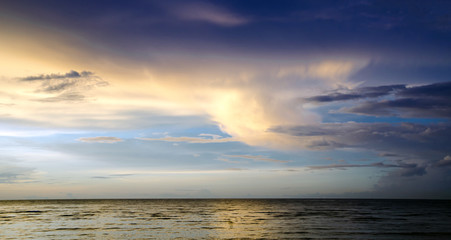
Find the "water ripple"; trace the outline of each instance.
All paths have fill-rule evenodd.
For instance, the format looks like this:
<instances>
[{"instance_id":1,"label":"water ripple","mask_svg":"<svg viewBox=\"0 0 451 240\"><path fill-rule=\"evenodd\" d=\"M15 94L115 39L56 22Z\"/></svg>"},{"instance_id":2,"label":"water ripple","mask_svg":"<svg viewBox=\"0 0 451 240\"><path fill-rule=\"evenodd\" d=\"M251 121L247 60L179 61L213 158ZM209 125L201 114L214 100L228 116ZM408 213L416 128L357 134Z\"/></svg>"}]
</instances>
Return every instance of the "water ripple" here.
<instances>
[{"instance_id":1,"label":"water ripple","mask_svg":"<svg viewBox=\"0 0 451 240\"><path fill-rule=\"evenodd\" d=\"M406 239L450 239L451 231L448 226L451 221L451 201L383 200L260 200L255 199L243 200L173 200L161 199L159 200L53 200L31 201L0 201L0 239L7 239Z\"/></svg>"}]
</instances>

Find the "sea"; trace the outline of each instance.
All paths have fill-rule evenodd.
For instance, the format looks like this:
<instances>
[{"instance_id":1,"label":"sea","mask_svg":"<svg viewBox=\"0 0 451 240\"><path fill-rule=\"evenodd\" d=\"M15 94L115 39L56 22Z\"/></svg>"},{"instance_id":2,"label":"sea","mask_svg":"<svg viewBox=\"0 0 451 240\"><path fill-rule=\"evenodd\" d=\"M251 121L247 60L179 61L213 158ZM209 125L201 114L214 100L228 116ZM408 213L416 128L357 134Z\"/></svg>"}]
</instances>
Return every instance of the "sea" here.
<instances>
[{"instance_id":1,"label":"sea","mask_svg":"<svg viewBox=\"0 0 451 240\"><path fill-rule=\"evenodd\" d=\"M334 199L126 199L98 200L12 200L0 201L0 239L451 239L451 200L390 200Z\"/></svg>"}]
</instances>

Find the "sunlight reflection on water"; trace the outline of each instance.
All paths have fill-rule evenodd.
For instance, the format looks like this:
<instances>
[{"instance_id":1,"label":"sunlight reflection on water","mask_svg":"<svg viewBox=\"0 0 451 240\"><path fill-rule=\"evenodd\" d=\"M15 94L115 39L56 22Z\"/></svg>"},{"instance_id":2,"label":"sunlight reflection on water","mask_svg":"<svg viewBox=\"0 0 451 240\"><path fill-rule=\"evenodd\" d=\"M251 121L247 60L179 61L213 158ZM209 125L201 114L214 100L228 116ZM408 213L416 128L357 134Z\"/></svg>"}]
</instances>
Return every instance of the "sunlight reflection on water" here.
<instances>
[{"instance_id":1,"label":"sunlight reflection on water","mask_svg":"<svg viewBox=\"0 0 451 240\"><path fill-rule=\"evenodd\" d=\"M240 238L261 239L293 239L297 238L332 239L449 239L451 235L448 225L451 221L450 201L402 200L320 200L316 199L304 200L241 200L237 199L229 200L162 200L47 200L25 201L0 201L0 239L78 239L82 238L113 239L232 239Z\"/></svg>"}]
</instances>

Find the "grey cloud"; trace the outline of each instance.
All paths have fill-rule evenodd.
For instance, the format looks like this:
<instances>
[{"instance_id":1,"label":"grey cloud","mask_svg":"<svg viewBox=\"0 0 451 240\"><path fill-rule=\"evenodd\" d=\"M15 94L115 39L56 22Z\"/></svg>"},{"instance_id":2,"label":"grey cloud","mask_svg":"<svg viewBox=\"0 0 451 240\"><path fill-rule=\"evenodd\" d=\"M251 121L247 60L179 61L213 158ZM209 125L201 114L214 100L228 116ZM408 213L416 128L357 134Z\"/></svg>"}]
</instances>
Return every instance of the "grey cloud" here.
<instances>
[{"instance_id":1,"label":"grey cloud","mask_svg":"<svg viewBox=\"0 0 451 240\"><path fill-rule=\"evenodd\" d=\"M384 162L365 164L337 164L308 167L312 170L329 169L342 169L368 167L384 168L390 171L379 179L372 192L375 196L398 197L443 197L445 193L450 195L451 158L449 154L451 150L451 127L450 123L429 124L425 125L408 123L397 124L381 123L324 123L324 124L289 127L280 127L271 129L273 131L298 137L301 144L323 140L329 144L319 149L333 149L347 148L356 151L369 151L376 152L381 157L387 158ZM314 144L309 144L308 148L318 149Z\"/></svg>"},{"instance_id":2,"label":"grey cloud","mask_svg":"<svg viewBox=\"0 0 451 240\"><path fill-rule=\"evenodd\" d=\"M60 92L65 90L69 88L74 86L77 83L74 81L66 81L52 85L48 85L44 86L43 87L40 91L50 93L56 92Z\"/></svg>"},{"instance_id":3,"label":"grey cloud","mask_svg":"<svg viewBox=\"0 0 451 240\"><path fill-rule=\"evenodd\" d=\"M416 174L421 174L421 166L429 167L438 163L447 153L451 152L451 147L448 143L451 141L451 125L446 123L425 125L408 123L397 124L381 123L326 123L324 124L299 126L293 127L277 127L270 130L272 131L297 136L302 143L306 144L306 147L314 149L325 149L352 148L368 150L379 152L380 156L393 158L413 164L418 164L418 168ZM405 176L409 175L412 173L406 172ZM402 166L412 168L413 166Z\"/></svg>"},{"instance_id":4,"label":"grey cloud","mask_svg":"<svg viewBox=\"0 0 451 240\"><path fill-rule=\"evenodd\" d=\"M438 167L444 167L451 166L451 156L449 155L445 156L444 158L437 162L435 166Z\"/></svg>"},{"instance_id":5,"label":"grey cloud","mask_svg":"<svg viewBox=\"0 0 451 240\"><path fill-rule=\"evenodd\" d=\"M415 164L415 167L407 168L402 169L399 173L400 175L405 177L414 176L422 176L426 174L426 166L416 166Z\"/></svg>"},{"instance_id":6,"label":"grey cloud","mask_svg":"<svg viewBox=\"0 0 451 240\"><path fill-rule=\"evenodd\" d=\"M361 98L365 97L359 94L355 94L347 93L349 94L343 93L335 93L328 95L324 95L316 96L304 99L308 102L329 102L347 100L349 100Z\"/></svg>"},{"instance_id":7,"label":"grey cloud","mask_svg":"<svg viewBox=\"0 0 451 240\"><path fill-rule=\"evenodd\" d=\"M36 99L36 101L45 102L80 102L85 100L86 98L84 95L74 92L70 93L64 93L57 96L51 97L46 98Z\"/></svg>"},{"instance_id":8,"label":"grey cloud","mask_svg":"<svg viewBox=\"0 0 451 240\"><path fill-rule=\"evenodd\" d=\"M90 178L99 179L109 179L112 177L102 176L94 176Z\"/></svg>"},{"instance_id":9,"label":"grey cloud","mask_svg":"<svg viewBox=\"0 0 451 240\"><path fill-rule=\"evenodd\" d=\"M257 155L224 155L225 157L234 158L239 158L248 159L256 161L264 161L269 162L282 163L286 163L290 161L280 160L274 159L263 156Z\"/></svg>"},{"instance_id":10,"label":"grey cloud","mask_svg":"<svg viewBox=\"0 0 451 240\"><path fill-rule=\"evenodd\" d=\"M122 139L115 137L100 136L98 137L84 137L77 139L78 141L90 143L115 143L123 141Z\"/></svg>"},{"instance_id":11,"label":"grey cloud","mask_svg":"<svg viewBox=\"0 0 451 240\"><path fill-rule=\"evenodd\" d=\"M19 78L19 81L32 83L33 82L37 82L41 85L34 91L51 95L50 97L37 98L36 101L47 102L75 102L86 101L86 92L95 87L103 87L108 85L108 82L104 81L98 76L94 75L94 73L88 71L76 72L78 71L71 70L70 72L63 74L44 74Z\"/></svg>"},{"instance_id":12,"label":"grey cloud","mask_svg":"<svg viewBox=\"0 0 451 240\"><path fill-rule=\"evenodd\" d=\"M451 82L438 83L420 86L409 87L405 85L395 85L372 87L360 88L347 92L342 92L336 91L326 95L315 96L304 99L304 101L322 103L351 100L356 100L381 97L384 96L392 96L392 99L373 99L370 101L366 101L355 106L347 107L340 109L341 112L378 116L389 116L412 117L429 118L433 117L446 118L451 118Z\"/></svg>"},{"instance_id":13,"label":"grey cloud","mask_svg":"<svg viewBox=\"0 0 451 240\"><path fill-rule=\"evenodd\" d=\"M376 196L380 196L388 198L397 198L401 197L406 198L445 198L449 199L451 196L451 177L450 179L451 171L447 168L428 168L427 174L423 172L422 167L415 169L406 169L403 171L395 171L380 179L375 186L373 192ZM416 175L406 176L409 172L411 173L417 173Z\"/></svg>"},{"instance_id":14,"label":"grey cloud","mask_svg":"<svg viewBox=\"0 0 451 240\"><path fill-rule=\"evenodd\" d=\"M348 145L332 140L324 139L324 138L320 140L315 140L310 142L307 146L309 148L313 149L317 149L321 150L322 149L341 148L347 147Z\"/></svg>"},{"instance_id":15,"label":"grey cloud","mask_svg":"<svg viewBox=\"0 0 451 240\"><path fill-rule=\"evenodd\" d=\"M134 176L138 174L109 174L111 175L103 176L94 176L90 178L99 179L107 179L118 178L125 177Z\"/></svg>"},{"instance_id":16,"label":"grey cloud","mask_svg":"<svg viewBox=\"0 0 451 240\"><path fill-rule=\"evenodd\" d=\"M398 157L401 155L393 153L382 152L382 153L377 154L382 157Z\"/></svg>"},{"instance_id":17,"label":"grey cloud","mask_svg":"<svg viewBox=\"0 0 451 240\"><path fill-rule=\"evenodd\" d=\"M377 162L379 163L367 164L332 164L328 165L310 166L306 167L310 170L330 169L343 169L361 167L373 167L386 168L401 167L405 167L405 166L390 164L386 164L382 162ZM409 167L406 168L410 168L410 164Z\"/></svg>"},{"instance_id":18,"label":"grey cloud","mask_svg":"<svg viewBox=\"0 0 451 240\"><path fill-rule=\"evenodd\" d=\"M32 173L33 173L33 168L24 167L12 166L8 165L6 166L0 166L0 183L16 183L25 181L29 181Z\"/></svg>"},{"instance_id":19,"label":"grey cloud","mask_svg":"<svg viewBox=\"0 0 451 240\"><path fill-rule=\"evenodd\" d=\"M335 91L329 94L325 95L316 96L304 99L309 102L330 102L339 101L352 100L368 98L374 98L388 95L396 91L402 90L407 87L404 85L388 85L386 86L369 87L359 88L345 92Z\"/></svg>"},{"instance_id":20,"label":"grey cloud","mask_svg":"<svg viewBox=\"0 0 451 240\"><path fill-rule=\"evenodd\" d=\"M450 97L438 98L405 98L392 100L376 101L372 101L363 103L354 107L343 108L341 111L349 113L377 116L391 116L410 117L431 118L435 117L442 118L451 118L451 94Z\"/></svg>"},{"instance_id":21,"label":"grey cloud","mask_svg":"<svg viewBox=\"0 0 451 240\"><path fill-rule=\"evenodd\" d=\"M45 80L60 79L73 78L77 78L93 76L95 74L94 73L87 71L78 72L73 70L70 71L70 72L63 74L44 74L33 76L23 77L25 78L19 78L20 80L25 81L40 81Z\"/></svg>"},{"instance_id":22,"label":"grey cloud","mask_svg":"<svg viewBox=\"0 0 451 240\"><path fill-rule=\"evenodd\" d=\"M112 174L108 176L115 177L122 177L133 176L137 174L131 174L126 173L122 174Z\"/></svg>"}]
</instances>

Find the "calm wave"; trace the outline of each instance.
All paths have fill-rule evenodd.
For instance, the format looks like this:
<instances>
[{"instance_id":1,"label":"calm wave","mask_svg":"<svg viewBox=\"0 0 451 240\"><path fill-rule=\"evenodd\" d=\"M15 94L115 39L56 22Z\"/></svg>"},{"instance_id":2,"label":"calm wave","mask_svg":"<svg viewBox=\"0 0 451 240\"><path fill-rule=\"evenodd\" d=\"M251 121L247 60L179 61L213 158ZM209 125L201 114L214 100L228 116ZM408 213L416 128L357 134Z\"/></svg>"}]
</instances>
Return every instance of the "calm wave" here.
<instances>
[{"instance_id":1,"label":"calm wave","mask_svg":"<svg viewBox=\"0 0 451 240\"><path fill-rule=\"evenodd\" d=\"M260 239L451 239L451 201L425 200L324 200L313 199L304 200L241 200L237 199L225 200L196 200L192 199L174 200L164 200L41 200L19 201L0 201L0 239L183 239L232 239L237 238Z\"/></svg>"}]
</instances>

